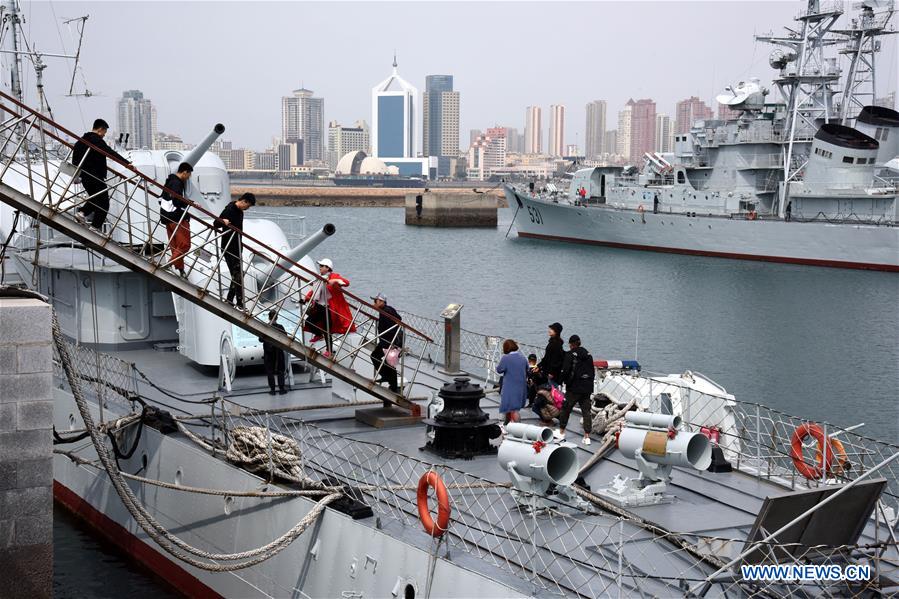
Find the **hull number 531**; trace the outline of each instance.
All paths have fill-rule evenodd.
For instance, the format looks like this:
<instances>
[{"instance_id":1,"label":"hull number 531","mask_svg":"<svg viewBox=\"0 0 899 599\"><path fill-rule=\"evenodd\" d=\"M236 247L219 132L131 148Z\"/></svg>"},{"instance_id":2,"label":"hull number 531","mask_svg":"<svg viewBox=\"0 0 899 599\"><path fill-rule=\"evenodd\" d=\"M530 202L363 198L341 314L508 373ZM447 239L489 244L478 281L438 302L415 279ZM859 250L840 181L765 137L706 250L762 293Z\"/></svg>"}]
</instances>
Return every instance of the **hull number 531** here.
<instances>
[{"instance_id":1,"label":"hull number 531","mask_svg":"<svg viewBox=\"0 0 899 599\"><path fill-rule=\"evenodd\" d=\"M529 206L527 209L531 222L537 224L543 224L542 216L538 208Z\"/></svg>"}]
</instances>

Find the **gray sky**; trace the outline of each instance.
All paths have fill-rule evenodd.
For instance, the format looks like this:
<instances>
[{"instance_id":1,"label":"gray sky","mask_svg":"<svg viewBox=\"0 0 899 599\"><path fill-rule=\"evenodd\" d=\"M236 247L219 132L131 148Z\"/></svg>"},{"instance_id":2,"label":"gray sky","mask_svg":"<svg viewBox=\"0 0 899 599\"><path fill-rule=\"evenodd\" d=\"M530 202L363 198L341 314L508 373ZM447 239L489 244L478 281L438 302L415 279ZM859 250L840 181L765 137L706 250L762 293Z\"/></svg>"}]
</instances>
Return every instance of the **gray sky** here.
<instances>
[{"instance_id":1,"label":"gray sky","mask_svg":"<svg viewBox=\"0 0 899 599\"><path fill-rule=\"evenodd\" d=\"M753 41L753 35L790 25L803 3L797 2L440 2L304 2L56 2L22 3L32 38L40 50L52 52L74 47L62 19L89 13L82 64L88 87L100 97L66 99L70 64L50 58L46 75L49 100L57 118L72 129L83 129L97 115L115 123L114 103L124 89L141 89L157 106L159 131L181 134L189 143L198 140L218 121L228 127L224 138L260 150L280 133L280 98L303 84L325 99L325 119L349 124L360 118L371 121L370 89L390 74L393 51L397 50L400 75L422 90L426 74L452 74L461 97L461 144L467 146L468 130L497 124L523 128L526 105L566 104L566 143L577 143L583 151L584 105L592 99L609 101L609 129L616 128L617 114L629 97L656 99L658 113L673 114L675 102L695 94L708 101L727 84L755 75L768 84L773 71L766 62L772 47ZM895 39L886 43L879 62L880 89L896 89L897 67Z\"/></svg>"}]
</instances>

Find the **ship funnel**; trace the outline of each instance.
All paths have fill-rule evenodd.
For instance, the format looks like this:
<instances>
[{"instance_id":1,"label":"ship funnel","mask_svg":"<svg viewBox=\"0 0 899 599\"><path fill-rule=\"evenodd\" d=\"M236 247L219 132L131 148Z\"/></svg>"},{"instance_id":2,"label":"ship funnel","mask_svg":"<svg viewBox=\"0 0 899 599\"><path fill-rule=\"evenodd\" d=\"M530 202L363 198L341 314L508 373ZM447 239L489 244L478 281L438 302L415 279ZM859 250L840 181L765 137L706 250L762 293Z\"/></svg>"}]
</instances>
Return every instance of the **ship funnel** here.
<instances>
[{"instance_id":1,"label":"ship funnel","mask_svg":"<svg viewBox=\"0 0 899 599\"><path fill-rule=\"evenodd\" d=\"M212 131L195 147L182 157L182 161L194 166L195 166L198 161L225 130L225 126L219 123L214 126Z\"/></svg>"},{"instance_id":2,"label":"ship funnel","mask_svg":"<svg viewBox=\"0 0 899 599\"><path fill-rule=\"evenodd\" d=\"M876 164L883 165L899 155L899 112L886 107L876 106L865 106L858 115L855 128L865 134L877 140L879 145Z\"/></svg>"}]
</instances>

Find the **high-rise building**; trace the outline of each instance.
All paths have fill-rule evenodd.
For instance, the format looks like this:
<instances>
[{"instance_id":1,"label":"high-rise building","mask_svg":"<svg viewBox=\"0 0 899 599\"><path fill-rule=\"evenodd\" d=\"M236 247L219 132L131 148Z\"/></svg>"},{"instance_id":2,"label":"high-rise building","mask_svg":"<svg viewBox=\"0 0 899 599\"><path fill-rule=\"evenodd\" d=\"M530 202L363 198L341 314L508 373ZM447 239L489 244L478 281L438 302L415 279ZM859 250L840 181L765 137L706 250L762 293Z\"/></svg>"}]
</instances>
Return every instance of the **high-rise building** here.
<instances>
[{"instance_id":1,"label":"high-rise building","mask_svg":"<svg viewBox=\"0 0 899 599\"><path fill-rule=\"evenodd\" d=\"M632 116L634 103L633 99L629 99L623 110L618 113L618 122L616 148L616 153L621 156L626 160L630 160Z\"/></svg>"},{"instance_id":2,"label":"high-rise building","mask_svg":"<svg viewBox=\"0 0 899 599\"><path fill-rule=\"evenodd\" d=\"M372 118L371 137L372 155L381 158L416 158L416 112L418 100L418 90L398 75L396 58L394 57L392 74L372 89Z\"/></svg>"},{"instance_id":3,"label":"high-rise building","mask_svg":"<svg viewBox=\"0 0 899 599\"><path fill-rule=\"evenodd\" d=\"M656 103L651 99L639 99L632 105L630 157L631 161L642 163L643 157L646 152L653 152L656 148Z\"/></svg>"},{"instance_id":4,"label":"high-rise building","mask_svg":"<svg viewBox=\"0 0 899 599\"><path fill-rule=\"evenodd\" d=\"M214 141L209 151L217 155L222 161L226 169L231 169L231 160L232 142L219 139Z\"/></svg>"},{"instance_id":5,"label":"high-rise building","mask_svg":"<svg viewBox=\"0 0 899 599\"><path fill-rule=\"evenodd\" d=\"M549 137L549 146L548 153L552 156L563 156L565 153L564 136L564 131L565 109L564 105L550 105L550 112Z\"/></svg>"},{"instance_id":6,"label":"high-rise building","mask_svg":"<svg viewBox=\"0 0 899 599\"><path fill-rule=\"evenodd\" d=\"M328 132L328 164L331 171L335 170L338 162L344 155L356 151L370 152L370 137L368 125L364 120L360 120L352 127L341 126L337 121L330 122Z\"/></svg>"},{"instance_id":7,"label":"high-rise building","mask_svg":"<svg viewBox=\"0 0 899 599\"><path fill-rule=\"evenodd\" d=\"M426 79L426 86L422 101L423 115L423 133L422 156L438 156L438 176L450 176L450 160L459 156L459 92L453 90L453 77L449 75L428 75Z\"/></svg>"},{"instance_id":8,"label":"high-rise building","mask_svg":"<svg viewBox=\"0 0 899 599\"><path fill-rule=\"evenodd\" d=\"M489 128L486 133L478 137L469 148L467 164L467 178L471 180L487 180L491 175L493 170L502 168L506 161L506 129L501 127Z\"/></svg>"},{"instance_id":9,"label":"high-rise building","mask_svg":"<svg viewBox=\"0 0 899 599\"><path fill-rule=\"evenodd\" d=\"M476 142L479 137L483 135L483 131L479 129L470 129L469 134L469 147Z\"/></svg>"},{"instance_id":10,"label":"high-rise building","mask_svg":"<svg viewBox=\"0 0 899 599\"><path fill-rule=\"evenodd\" d=\"M529 154L538 154L542 153L542 136L541 107L537 106L529 106L526 108L525 131L524 153Z\"/></svg>"},{"instance_id":11,"label":"high-rise building","mask_svg":"<svg viewBox=\"0 0 899 599\"><path fill-rule=\"evenodd\" d=\"M126 90L122 95L117 104L117 120L118 132L128 135L127 147L137 149L154 149L154 144L157 133L156 111L149 99L145 98L143 93L139 90Z\"/></svg>"},{"instance_id":12,"label":"high-rise building","mask_svg":"<svg viewBox=\"0 0 899 599\"><path fill-rule=\"evenodd\" d=\"M235 170L250 170L254 168L254 152L245 148L231 149L230 169Z\"/></svg>"},{"instance_id":13,"label":"high-rise building","mask_svg":"<svg viewBox=\"0 0 899 599\"><path fill-rule=\"evenodd\" d=\"M655 152L668 153L673 151L673 131L671 118L667 115L657 113L655 121Z\"/></svg>"},{"instance_id":14,"label":"high-rise building","mask_svg":"<svg viewBox=\"0 0 899 599\"><path fill-rule=\"evenodd\" d=\"M522 146L522 136L516 128L506 127L506 149L507 153L521 153L523 149Z\"/></svg>"},{"instance_id":15,"label":"high-rise building","mask_svg":"<svg viewBox=\"0 0 899 599\"><path fill-rule=\"evenodd\" d=\"M303 154L297 158L300 163L324 160L324 119L323 98L315 98L312 90L302 88L294 91L292 96L282 97L282 132L281 139L286 141L295 140L303 140Z\"/></svg>"},{"instance_id":16,"label":"high-rise building","mask_svg":"<svg viewBox=\"0 0 899 599\"><path fill-rule=\"evenodd\" d=\"M295 143L281 143L276 146L277 156L277 167L279 171L290 171L293 167L298 165L297 146Z\"/></svg>"},{"instance_id":17,"label":"high-rise building","mask_svg":"<svg viewBox=\"0 0 899 599\"><path fill-rule=\"evenodd\" d=\"M253 170L275 170L278 157L274 150L265 150L267 151L255 153L253 160Z\"/></svg>"},{"instance_id":18,"label":"high-rise building","mask_svg":"<svg viewBox=\"0 0 899 599\"><path fill-rule=\"evenodd\" d=\"M564 157L576 157L579 155L578 148L577 144L568 144L565 150Z\"/></svg>"},{"instance_id":19,"label":"high-rise building","mask_svg":"<svg viewBox=\"0 0 899 599\"><path fill-rule=\"evenodd\" d=\"M675 126L675 133L680 134L689 132L695 121L701 120L705 120L714 118L712 109L707 106L704 102L697 97L694 96L676 103Z\"/></svg>"},{"instance_id":20,"label":"high-rise building","mask_svg":"<svg viewBox=\"0 0 899 599\"><path fill-rule=\"evenodd\" d=\"M604 100L595 100L586 105L585 157L589 160L593 160L599 157L604 151L604 138L606 123L606 117L607 105Z\"/></svg>"},{"instance_id":21,"label":"high-rise building","mask_svg":"<svg viewBox=\"0 0 899 599\"><path fill-rule=\"evenodd\" d=\"M610 155L614 155L618 153L617 145L618 131L615 129L604 132L603 154Z\"/></svg>"}]
</instances>

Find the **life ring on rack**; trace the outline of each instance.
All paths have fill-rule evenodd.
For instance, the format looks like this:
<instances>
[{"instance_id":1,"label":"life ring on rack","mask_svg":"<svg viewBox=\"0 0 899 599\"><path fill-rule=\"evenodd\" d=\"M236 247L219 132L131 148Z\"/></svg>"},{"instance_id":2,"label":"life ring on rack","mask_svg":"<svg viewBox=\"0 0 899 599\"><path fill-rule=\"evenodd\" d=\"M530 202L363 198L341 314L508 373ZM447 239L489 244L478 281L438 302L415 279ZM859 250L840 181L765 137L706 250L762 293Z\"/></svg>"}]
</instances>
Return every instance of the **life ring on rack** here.
<instances>
[{"instance_id":1,"label":"life ring on rack","mask_svg":"<svg viewBox=\"0 0 899 599\"><path fill-rule=\"evenodd\" d=\"M812 480L820 479L824 472L831 473L831 466L834 455L834 448L830 438L825 436L820 427L813 423L804 423L795 430L791 440L791 447L790 456L797 471L807 479ZM809 436L814 437L819 445L816 455L816 466L809 465L804 459L802 441ZM821 452L826 443L826 451Z\"/></svg>"},{"instance_id":2,"label":"life ring on rack","mask_svg":"<svg viewBox=\"0 0 899 599\"><path fill-rule=\"evenodd\" d=\"M838 476L842 474L847 470L851 469L851 463L848 458L843 444L838 439L830 438L829 440L833 450L833 454L836 458L836 463L831 466L828 470L828 474L836 475ZM816 461L820 464L822 459L821 451L818 449L815 456Z\"/></svg>"},{"instance_id":3,"label":"life ring on rack","mask_svg":"<svg viewBox=\"0 0 899 599\"><path fill-rule=\"evenodd\" d=\"M426 473L420 478L417 491L417 504L420 520L426 532L434 537L440 537L447 531L450 518L450 511L449 496L445 485L437 473L433 470ZM435 524L431 515L428 503L428 487L434 488L438 504L437 520Z\"/></svg>"},{"instance_id":4,"label":"life ring on rack","mask_svg":"<svg viewBox=\"0 0 899 599\"><path fill-rule=\"evenodd\" d=\"M638 213L643 214L645 210L643 204L640 204L637 209Z\"/></svg>"}]
</instances>

